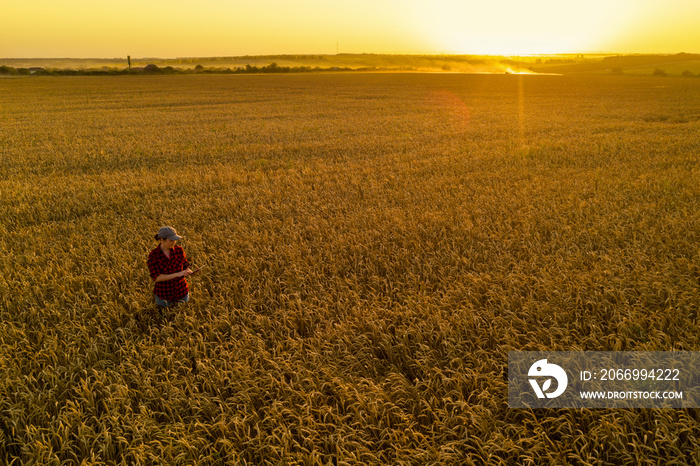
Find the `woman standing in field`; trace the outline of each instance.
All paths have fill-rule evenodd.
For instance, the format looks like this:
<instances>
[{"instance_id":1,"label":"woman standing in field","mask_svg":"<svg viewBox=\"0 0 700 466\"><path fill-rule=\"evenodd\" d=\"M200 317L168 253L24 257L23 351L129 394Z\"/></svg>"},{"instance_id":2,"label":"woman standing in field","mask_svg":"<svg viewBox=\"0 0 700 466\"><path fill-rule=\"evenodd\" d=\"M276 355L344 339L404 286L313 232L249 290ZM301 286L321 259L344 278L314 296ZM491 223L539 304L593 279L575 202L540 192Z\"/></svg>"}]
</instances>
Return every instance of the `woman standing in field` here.
<instances>
[{"instance_id":1,"label":"woman standing in field","mask_svg":"<svg viewBox=\"0 0 700 466\"><path fill-rule=\"evenodd\" d=\"M181 238L172 227L163 226L154 237L160 244L149 255L147 263L151 277L155 282L154 292L156 304L162 307L166 307L179 302L187 302L189 298L189 288L185 278L199 270L192 271L183 249L175 243Z\"/></svg>"}]
</instances>

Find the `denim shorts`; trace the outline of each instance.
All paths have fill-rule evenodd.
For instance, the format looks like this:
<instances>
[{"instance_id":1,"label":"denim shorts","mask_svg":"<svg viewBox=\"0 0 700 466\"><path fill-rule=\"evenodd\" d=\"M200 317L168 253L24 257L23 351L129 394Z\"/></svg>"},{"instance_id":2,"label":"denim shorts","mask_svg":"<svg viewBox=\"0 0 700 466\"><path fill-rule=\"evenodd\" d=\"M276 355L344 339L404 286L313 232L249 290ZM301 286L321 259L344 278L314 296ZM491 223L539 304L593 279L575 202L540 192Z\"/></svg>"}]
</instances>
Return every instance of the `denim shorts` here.
<instances>
[{"instance_id":1,"label":"denim shorts","mask_svg":"<svg viewBox=\"0 0 700 466\"><path fill-rule=\"evenodd\" d=\"M184 297L177 301L167 301L160 298L156 295L154 295L156 304L162 307L168 307L174 304L179 303L184 303L188 301L190 297L188 292L188 294L184 296Z\"/></svg>"}]
</instances>

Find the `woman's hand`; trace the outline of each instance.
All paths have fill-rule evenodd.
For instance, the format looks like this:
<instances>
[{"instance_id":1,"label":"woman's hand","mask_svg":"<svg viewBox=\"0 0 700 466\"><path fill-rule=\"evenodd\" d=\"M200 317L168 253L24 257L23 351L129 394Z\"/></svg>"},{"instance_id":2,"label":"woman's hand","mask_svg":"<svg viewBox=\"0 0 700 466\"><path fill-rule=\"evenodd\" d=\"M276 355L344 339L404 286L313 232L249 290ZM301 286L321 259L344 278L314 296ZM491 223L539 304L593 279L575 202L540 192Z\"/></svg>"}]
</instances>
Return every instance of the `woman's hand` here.
<instances>
[{"instance_id":1,"label":"woman's hand","mask_svg":"<svg viewBox=\"0 0 700 466\"><path fill-rule=\"evenodd\" d=\"M156 277L155 282L169 281L170 280L181 277L185 277L190 275L194 273L190 268L188 268L181 271L170 274L161 274Z\"/></svg>"}]
</instances>

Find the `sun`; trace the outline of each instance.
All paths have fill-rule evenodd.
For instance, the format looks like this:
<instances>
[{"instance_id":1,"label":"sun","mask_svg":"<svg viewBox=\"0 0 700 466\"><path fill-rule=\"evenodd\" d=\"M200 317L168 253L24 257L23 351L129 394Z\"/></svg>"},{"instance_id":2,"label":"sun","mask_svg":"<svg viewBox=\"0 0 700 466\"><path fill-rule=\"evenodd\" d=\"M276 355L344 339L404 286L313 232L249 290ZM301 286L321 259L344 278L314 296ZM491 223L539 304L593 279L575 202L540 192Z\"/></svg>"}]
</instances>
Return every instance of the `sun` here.
<instances>
[{"instance_id":1,"label":"sun","mask_svg":"<svg viewBox=\"0 0 700 466\"><path fill-rule=\"evenodd\" d=\"M437 0L429 6L416 11L416 28L434 48L446 53L512 56L575 53L599 49L612 34L619 33L620 19L626 17L623 11L630 3L626 0L621 0L617 3L606 0L590 0L584 4L572 5L568 2L548 0L533 0L529 2L500 0L478 3Z\"/></svg>"}]
</instances>

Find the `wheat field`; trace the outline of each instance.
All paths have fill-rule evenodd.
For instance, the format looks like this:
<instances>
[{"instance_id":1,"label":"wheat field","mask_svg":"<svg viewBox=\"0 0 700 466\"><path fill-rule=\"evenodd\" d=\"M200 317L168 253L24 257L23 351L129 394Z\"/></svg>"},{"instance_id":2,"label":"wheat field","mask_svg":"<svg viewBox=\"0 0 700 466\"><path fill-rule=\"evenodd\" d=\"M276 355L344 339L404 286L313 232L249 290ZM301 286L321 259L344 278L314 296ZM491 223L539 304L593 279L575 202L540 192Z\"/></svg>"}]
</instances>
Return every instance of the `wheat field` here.
<instances>
[{"instance_id":1,"label":"wheat field","mask_svg":"<svg viewBox=\"0 0 700 466\"><path fill-rule=\"evenodd\" d=\"M538 350L699 350L700 244L700 80L662 77L340 73L323 75L82 77L0 79L0 388L0 460L8 464L579 464L697 464L700 457L700 411L642 409L515 410L507 407L507 352ZM146 259L158 227L174 225L192 265L208 267L189 279L192 300L161 312L154 305Z\"/></svg>"}]
</instances>

